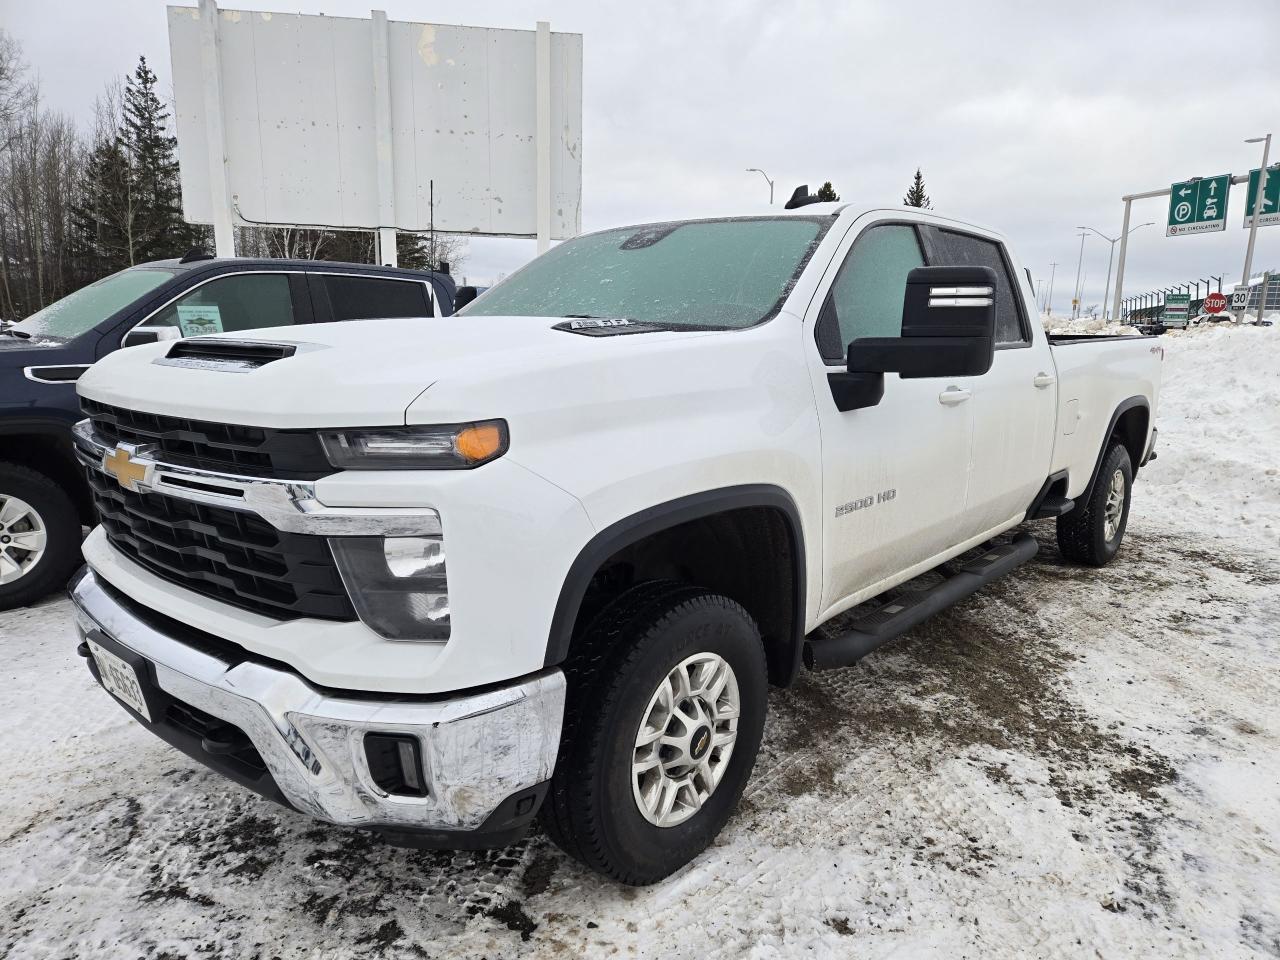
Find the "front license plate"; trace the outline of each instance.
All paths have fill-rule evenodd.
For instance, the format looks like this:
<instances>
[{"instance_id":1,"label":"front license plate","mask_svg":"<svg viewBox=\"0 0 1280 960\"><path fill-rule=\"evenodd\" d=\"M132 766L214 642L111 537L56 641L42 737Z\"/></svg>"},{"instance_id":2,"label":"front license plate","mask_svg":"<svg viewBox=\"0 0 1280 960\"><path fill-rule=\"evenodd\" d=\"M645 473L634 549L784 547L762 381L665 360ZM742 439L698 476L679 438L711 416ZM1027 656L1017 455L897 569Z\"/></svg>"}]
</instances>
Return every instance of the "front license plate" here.
<instances>
[{"instance_id":1,"label":"front license plate","mask_svg":"<svg viewBox=\"0 0 1280 960\"><path fill-rule=\"evenodd\" d=\"M88 644L98 669L102 685L110 693L141 715L150 723L151 719L138 677L134 667L119 657L105 649L93 640L87 639Z\"/></svg>"}]
</instances>

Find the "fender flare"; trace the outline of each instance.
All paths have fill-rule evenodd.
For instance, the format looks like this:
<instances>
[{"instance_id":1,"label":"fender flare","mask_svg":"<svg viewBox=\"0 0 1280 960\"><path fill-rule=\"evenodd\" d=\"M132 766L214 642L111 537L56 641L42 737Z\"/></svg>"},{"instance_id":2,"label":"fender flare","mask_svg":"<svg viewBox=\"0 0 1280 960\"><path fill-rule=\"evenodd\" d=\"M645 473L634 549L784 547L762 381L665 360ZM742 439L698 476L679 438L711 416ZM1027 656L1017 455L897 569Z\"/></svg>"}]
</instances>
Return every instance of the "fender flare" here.
<instances>
[{"instance_id":1,"label":"fender flare","mask_svg":"<svg viewBox=\"0 0 1280 960\"><path fill-rule=\"evenodd\" d=\"M1076 503L1087 503L1092 495L1099 476L1104 458L1109 447L1109 442L1121 417L1130 410L1143 407L1148 413L1148 432L1151 426L1150 413L1150 404L1145 396L1132 396L1122 401L1116 408L1104 433L1089 482L1082 494L1074 499ZM1135 460L1133 464L1133 470L1136 477L1140 464ZM1144 446L1148 438L1144 436L1143 440Z\"/></svg>"},{"instance_id":2,"label":"fender flare","mask_svg":"<svg viewBox=\"0 0 1280 960\"><path fill-rule=\"evenodd\" d=\"M654 534L690 521L736 509L751 507L768 507L780 510L785 519L794 563L791 636L787 639L793 646L790 672L783 679L784 684L794 677L800 665L803 647L806 593L806 572L803 530L796 502L784 488L770 484L751 484L704 491L652 506L622 519L599 532L582 548L571 565L562 585L552 618L544 665L550 667L561 663L568 657L574 625L590 582L601 565L618 551Z\"/></svg>"}]
</instances>

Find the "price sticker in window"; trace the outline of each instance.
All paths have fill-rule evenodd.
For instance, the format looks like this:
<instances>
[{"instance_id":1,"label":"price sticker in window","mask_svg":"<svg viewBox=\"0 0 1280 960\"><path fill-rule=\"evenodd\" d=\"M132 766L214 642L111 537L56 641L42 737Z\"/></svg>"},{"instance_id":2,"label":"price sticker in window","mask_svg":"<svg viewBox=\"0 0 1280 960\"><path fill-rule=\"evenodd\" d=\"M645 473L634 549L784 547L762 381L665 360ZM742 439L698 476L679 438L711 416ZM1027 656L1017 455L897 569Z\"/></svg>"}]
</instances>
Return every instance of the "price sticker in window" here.
<instances>
[{"instance_id":1,"label":"price sticker in window","mask_svg":"<svg viewBox=\"0 0 1280 960\"><path fill-rule=\"evenodd\" d=\"M219 307L215 305L187 305L179 304L177 307L180 329L183 336L187 337L224 332Z\"/></svg>"}]
</instances>

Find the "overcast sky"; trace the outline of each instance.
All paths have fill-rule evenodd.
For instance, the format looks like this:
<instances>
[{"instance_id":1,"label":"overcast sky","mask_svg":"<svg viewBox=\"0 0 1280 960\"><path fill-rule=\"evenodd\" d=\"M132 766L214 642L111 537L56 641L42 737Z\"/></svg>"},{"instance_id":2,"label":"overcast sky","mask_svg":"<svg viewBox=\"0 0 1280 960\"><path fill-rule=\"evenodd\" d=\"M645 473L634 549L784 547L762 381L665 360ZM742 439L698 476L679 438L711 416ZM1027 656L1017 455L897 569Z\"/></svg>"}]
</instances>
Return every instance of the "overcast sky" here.
<instances>
[{"instance_id":1,"label":"overcast sky","mask_svg":"<svg viewBox=\"0 0 1280 960\"><path fill-rule=\"evenodd\" d=\"M531 28L537 18L584 36L584 229L681 216L767 211L768 185L747 167L762 167L776 180L779 205L797 184L832 180L845 200L898 205L918 165L938 212L989 224L1007 233L1037 280L1057 261L1055 312L1068 310L1080 246L1077 224L1119 234L1123 194L1157 189L1193 176L1244 172L1260 163L1261 148L1241 141L1270 131L1278 135L1271 159L1280 160L1280 0L1196 2L956 2L952 0L848 0L844 2L619 3L546 0L540 3L391 0L383 5L393 20ZM139 53L147 55L168 91L170 74L165 7L157 0L0 0L0 23L22 43L50 105L89 122L93 100L108 77L129 73ZM1226 233L1165 239L1166 198L1135 203L1134 222L1156 221L1132 235L1126 292L1214 274L1238 281L1244 258L1243 185L1232 190ZM475 241L465 271L475 283L516 267L532 254L533 241ZM225 8L368 16L368 5L344 0L226 1ZM1093 237L1085 241L1085 304L1101 302L1109 245ZM1254 269L1280 268L1280 226L1260 229Z\"/></svg>"}]
</instances>

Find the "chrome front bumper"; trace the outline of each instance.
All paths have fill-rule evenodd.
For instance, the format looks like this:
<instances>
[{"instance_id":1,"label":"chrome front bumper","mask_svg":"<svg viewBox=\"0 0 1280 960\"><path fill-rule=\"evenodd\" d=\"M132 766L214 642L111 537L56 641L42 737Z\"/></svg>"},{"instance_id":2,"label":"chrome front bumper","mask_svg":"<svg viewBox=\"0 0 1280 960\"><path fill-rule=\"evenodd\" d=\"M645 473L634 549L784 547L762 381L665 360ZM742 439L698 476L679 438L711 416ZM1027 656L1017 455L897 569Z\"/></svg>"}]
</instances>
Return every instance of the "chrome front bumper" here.
<instances>
[{"instance_id":1,"label":"chrome front bumper","mask_svg":"<svg viewBox=\"0 0 1280 960\"><path fill-rule=\"evenodd\" d=\"M96 630L147 662L150 682L162 695L237 728L253 743L283 799L299 811L335 824L377 829L407 843L415 833L456 833L464 839L469 831L495 830L513 815L527 823L542 798L541 784L550 779L558 748L565 700L565 679L558 669L497 689L438 700L345 696L318 690L290 670L232 656L196 639L186 643L159 620L131 610L86 567L69 588L82 641ZM389 795L373 781L366 758L364 736L370 732L412 735L419 740L427 797ZM165 721L153 716L153 728Z\"/></svg>"}]
</instances>

